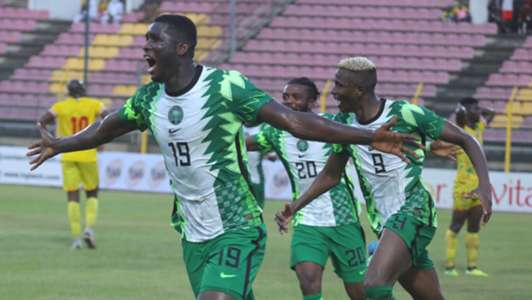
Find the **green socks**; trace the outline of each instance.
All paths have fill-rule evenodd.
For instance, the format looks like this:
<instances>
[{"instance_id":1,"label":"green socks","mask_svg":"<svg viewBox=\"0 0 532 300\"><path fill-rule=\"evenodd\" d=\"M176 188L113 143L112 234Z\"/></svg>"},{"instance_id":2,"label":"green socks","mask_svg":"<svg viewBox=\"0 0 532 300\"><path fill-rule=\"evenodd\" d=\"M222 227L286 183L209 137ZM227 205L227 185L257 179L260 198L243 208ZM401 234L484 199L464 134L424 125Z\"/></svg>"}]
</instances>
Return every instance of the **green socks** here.
<instances>
[{"instance_id":1,"label":"green socks","mask_svg":"<svg viewBox=\"0 0 532 300\"><path fill-rule=\"evenodd\" d=\"M387 285L380 285L376 286L373 286L365 289L365 293L367 297L368 300L392 300L396 299L393 296L392 291L392 287Z\"/></svg>"},{"instance_id":2,"label":"green socks","mask_svg":"<svg viewBox=\"0 0 532 300\"><path fill-rule=\"evenodd\" d=\"M318 294L315 294L303 296L303 300L323 300L321 293L316 293Z\"/></svg>"}]
</instances>

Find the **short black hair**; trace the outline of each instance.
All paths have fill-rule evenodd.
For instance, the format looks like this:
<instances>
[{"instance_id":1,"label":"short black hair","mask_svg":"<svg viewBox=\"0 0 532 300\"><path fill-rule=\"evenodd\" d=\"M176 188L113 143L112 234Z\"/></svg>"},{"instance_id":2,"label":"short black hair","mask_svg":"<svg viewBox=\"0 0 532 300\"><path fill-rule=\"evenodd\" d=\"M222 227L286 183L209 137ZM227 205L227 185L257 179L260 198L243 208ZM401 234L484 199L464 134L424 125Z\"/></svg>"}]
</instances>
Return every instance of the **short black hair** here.
<instances>
[{"instance_id":1,"label":"short black hair","mask_svg":"<svg viewBox=\"0 0 532 300\"><path fill-rule=\"evenodd\" d=\"M188 52L189 55L194 56L194 51L197 44L197 29L195 24L187 17L183 15L173 14L162 14L155 18L154 22L158 22L167 24L175 31L176 35L175 37L176 41L183 42L190 44L190 48Z\"/></svg>"},{"instance_id":2,"label":"short black hair","mask_svg":"<svg viewBox=\"0 0 532 300\"><path fill-rule=\"evenodd\" d=\"M478 104L479 102L476 98L470 97L465 97L460 100L459 103L465 107L469 107L473 105Z\"/></svg>"},{"instance_id":3,"label":"short black hair","mask_svg":"<svg viewBox=\"0 0 532 300\"><path fill-rule=\"evenodd\" d=\"M316 85L313 81L306 77L297 77L299 78L295 78L288 81L287 84L298 84L307 87L310 92L310 95L313 100L317 100L317 98L320 93Z\"/></svg>"}]
</instances>

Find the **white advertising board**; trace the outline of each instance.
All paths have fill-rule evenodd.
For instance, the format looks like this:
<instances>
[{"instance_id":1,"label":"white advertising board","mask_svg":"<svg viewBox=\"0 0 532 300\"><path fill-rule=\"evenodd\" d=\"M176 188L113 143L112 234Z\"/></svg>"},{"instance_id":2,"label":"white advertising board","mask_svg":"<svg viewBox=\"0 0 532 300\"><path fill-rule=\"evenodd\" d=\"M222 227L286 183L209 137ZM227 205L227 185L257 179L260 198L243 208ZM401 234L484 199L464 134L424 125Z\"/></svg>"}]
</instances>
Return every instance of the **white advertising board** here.
<instances>
[{"instance_id":1,"label":"white advertising board","mask_svg":"<svg viewBox=\"0 0 532 300\"><path fill-rule=\"evenodd\" d=\"M161 154L146 154L115 152L101 152L99 156L100 178L100 188L107 189L149 192L170 193L169 181ZM62 182L61 165L58 157L46 162L36 170L31 172L29 168L29 160L25 155L26 149L22 147L10 147L0 146L0 184L15 184L49 186L61 186ZM517 173L489 172L492 185L493 206L495 211L532 212L532 173ZM452 206L452 194L455 170L426 168L423 173L423 181L434 197L437 207L448 208ZM290 183L282 165L279 161L272 162L265 160L263 166L266 181L265 185L266 197L270 199L287 200L291 198ZM356 195L359 199L363 200L357 187Z\"/></svg>"}]
</instances>

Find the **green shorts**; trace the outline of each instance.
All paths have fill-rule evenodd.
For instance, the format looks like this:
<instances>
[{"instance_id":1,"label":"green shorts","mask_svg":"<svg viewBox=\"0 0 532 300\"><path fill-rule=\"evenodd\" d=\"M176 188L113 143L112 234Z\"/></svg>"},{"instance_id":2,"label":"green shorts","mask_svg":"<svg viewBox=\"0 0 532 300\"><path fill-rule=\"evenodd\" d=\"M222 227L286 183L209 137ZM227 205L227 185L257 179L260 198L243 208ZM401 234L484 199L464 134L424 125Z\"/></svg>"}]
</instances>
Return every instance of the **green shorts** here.
<instances>
[{"instance_id":1,"label":"green shorts","mask_svg":"<svg viewBox=\"0 0 532 300\"><path fill-rule=\"evenodd\" d=\"M436 227L429 226L421 222L413 216L401 212L397 212L388 219L385 224L384 227L398 235L404 242L411 254L412 263L415 268L424 269L429 269L433 268L433 263L428 254L427 247L430 243L435 235Z\"/></svg>"},{"instance_id":2,"label":"green shorts","mask_svg":"<svg viewBox=\"0 0 532 300\"><path fill-rule=\"evenodd\" d=\"M366 261L367 257L364 232L359 223L350 224L333 227L327 227L309 226L300 224L295 227L291 245L291 268L294 270L296 265L302 262L312 262L324 267L329 256L331 257L335 273L346 283L363 282L365 273L367 269Z\"/></svg>"},{"instance_id":3,"label":"green shorts","mask_svg":"<svg viewBox=\"0 0 532 300\"><path fill-rule=\"evenodd\" d=\"M218 291L230 295L236 300L253 299L252 285L263 259L267 237L266 232L266 226L263 224L256 227L227 232L211 240L205 242L195 243L182 240L183 256L188 276L194 293L196 297L203 291Z\"/></svg>"}]
</instances>

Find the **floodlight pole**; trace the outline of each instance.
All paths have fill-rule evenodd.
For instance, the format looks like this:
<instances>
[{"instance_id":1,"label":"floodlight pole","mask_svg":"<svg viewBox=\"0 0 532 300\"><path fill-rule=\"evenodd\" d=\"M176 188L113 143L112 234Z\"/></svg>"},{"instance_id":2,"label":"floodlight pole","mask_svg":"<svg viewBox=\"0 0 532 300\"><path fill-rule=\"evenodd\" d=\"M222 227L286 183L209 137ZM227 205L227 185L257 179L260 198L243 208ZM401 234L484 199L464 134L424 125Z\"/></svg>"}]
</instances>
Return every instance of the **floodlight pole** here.
<instances>
[{"instance_id":1,"label":"floodlight pole","mask_svg":"<svg viewBox=\"0 0 532 300\"><path fill-rule=\"evenodd\" d=\"M236 17L237 16L236 11L236 0L229 0L230 25L230 40L229 59L231 59L236 51L237 43L236 22L237 22Z\"/></svg>"},{"instance_id":2,"label":"floodlight pole","mask_svg":"<svg viewBox=\"0 0 532 300\"><path fill-rule=\"evenodd\" d=\"M89 61L90 27L91 18L90 14L91 0L87 0L86 7L85 17L84 20L85 24L84 37L84 57L83 78L83 83L86 90L88 87L88 69Z\"/></svg>"}]
</instances>

